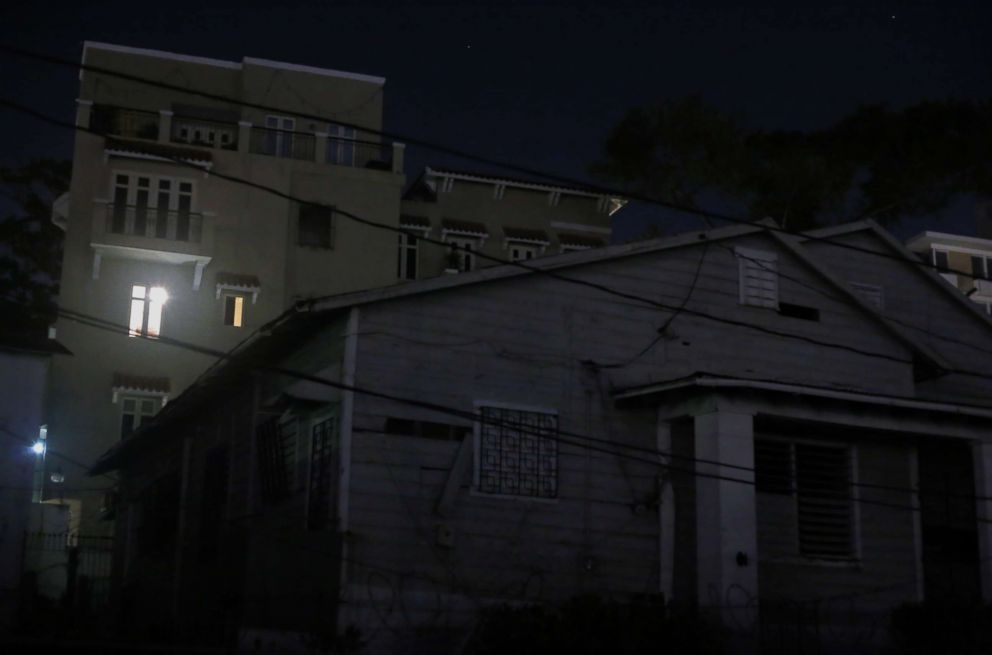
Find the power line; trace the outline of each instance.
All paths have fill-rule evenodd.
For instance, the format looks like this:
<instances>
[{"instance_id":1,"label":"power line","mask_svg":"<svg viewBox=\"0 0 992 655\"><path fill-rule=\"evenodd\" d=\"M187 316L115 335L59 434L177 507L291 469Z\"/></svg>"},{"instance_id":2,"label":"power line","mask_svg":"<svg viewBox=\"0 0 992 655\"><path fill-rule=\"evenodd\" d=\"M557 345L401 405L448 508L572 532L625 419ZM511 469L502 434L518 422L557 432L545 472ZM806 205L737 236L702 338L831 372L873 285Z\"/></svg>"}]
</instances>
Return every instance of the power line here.
<instances>
[{"instance_id":1,"label":"power line","mask_svg":"<svg viewBox=\"0 0 992 655\"><path fill-rule=\"evenodd\" d=\"M796 340L811 344L904 364L913 365L912 360L807 336L783 331L705 312L669 304L635 294L614 289L606 285L561 274L545 268L490 255L428 237L418 237L419 240L449 249L459 249L496 263L509 265L556 280L596 290L626 300L630 300L670 312L679 312L709 320L774 336ZM211 176L267 192L283 199L305 205L328 209L360 224L398 234L408 234L403 228L377 222L338 208L303 199L275 188L238 177L210 170L179 158L162 156L162 158L182 166L206 173ZM41 112L1 97L0 104L60 127L102 136L99 132L51 117ZM955 369L956 373L978 377L988 377L983 374ZM334 296L326 296L302 301L311 305Z\"/></svg>"},{"instance_id":2,"label":"power line","mask_svg":"<svg viewBox=\"0 0 992 655\"><path fill-rule=\"evenodd\" d=\"M671 464L610 449L615 448L652 453L653 456L687 460L697 463L754 473L754 468L666 452L617 442L565 431L557 430L553 436L540 431L533 431L524 426L486 419L487 423L508 427L521 432L552 439L559 442L592 451L633 460L653 466L662 466L668 470L701 477L755 486L757 481L672 466ZM259 366L263 370L343 390L430 410L475 422L481 420L478 414L437 403L418 400L338 382L321 377L278 366ZM69 310L60 309L59 314L68 319L91 327L124 335L129 334L129 327ZM223 352L176 339L160 336L150 340L228 359L234 357ZM918 489L895 487L852 482L848 485L904 493L919 493ZM918 512L918 508L861 499L852 499L858 502ZM968 498L988 500L992 498L972 495L960 495ZM927 493L931 496L939 494Z\"/></svg>"},{"instance_id":3,"label":"power line","mask_svg":"<svg viewBox=\"0 0 992 655\"><path fill-rule=\"evenodd\" d=\"M400 141L459 158L557 182L591 193L620 196L696 216L706 221L716 219L730 223L763 227L768 230L863 253L905 262L904 257L832 240L832 239L747 219L720 212L704 210L691 206L591 183L587 181L531 168L507 161L498 160L453 147L408 135L385 130L371 128L325 116L293 111L289 113L297 117L320 122L333 123L390 139ZM0 44L1 52L78 70L88 71L151 86L263 111L288 113L286 109L160 81L28 50L6 44ZM951 273L972 277L973 273L941 266L921 260L910 260L916 265L943 273Z\"/></svg>"}]
</instances>

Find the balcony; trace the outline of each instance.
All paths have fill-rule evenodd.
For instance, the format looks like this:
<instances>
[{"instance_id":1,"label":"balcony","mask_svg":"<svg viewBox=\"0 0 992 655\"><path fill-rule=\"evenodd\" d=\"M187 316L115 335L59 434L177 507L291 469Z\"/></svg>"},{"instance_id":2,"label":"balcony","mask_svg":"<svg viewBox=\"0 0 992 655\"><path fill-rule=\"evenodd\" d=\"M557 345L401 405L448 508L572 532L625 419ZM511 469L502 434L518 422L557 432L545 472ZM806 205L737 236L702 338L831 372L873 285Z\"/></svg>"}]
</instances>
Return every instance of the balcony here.
<instances>
[{"instance_id":1,"label":"balcony","mask_svg":"<svg viewBox=\"0 0 992 655\"><path fill-rule=\"evenodd\" d=\"M239 134L239 127L237 123L231 123L181 116L174 116L172 120L170 140L175 143L228 150L238 150Z\"/></svg>"},{"instance_id":2,"label":"balcony","mask_svg":"<svg viewBox=\"0 0 992 655\"><path fill-rule=\"evenodd\" d=\"M258 154L286 158L309 161L314 161L316 134L253 126L252 125L249 151L254 154Z\"/></svg>"},{"instance_id":3,"label":"balcony","mask_svg":"<svg viewBox=\"0 0 992 655\"><path fill-rule=\"evenodd\" d=\"M128 138L151 140L158 140L160 116L158 112L133 109L108 105L94 105L92 109L90 128L100 134Z\"/></svg>"},{"instance_id":4,"label":"balcony","mask_svg":"<svg viewBox=\"0 0 992 655\"><path fill-rule=\"evenodd\" d=\"M981 302L988 302L992 301L992 280L976 278L973 281L973 286L971 291L969 294L974 301Z\"/></svg>"},{"instance_id":5,"label":"balcony","mask_svg":"<svg viewBox=\"0 0 992 655\"><path fill-rule=\"evenodd\" d=\"M231 111L174 104L175 110L152 111L111 105L81 105L79 122L107 138L106 148L115 155L160 158L166 160L178 158L210 166L213 159L207 149L217 149L355 168L403 173L404 144L398 143L384 143L376 140L378 135L357 133L356 137L335 135L278 129L253 125L248 122L235 120L238 113Z\"/></svg>"},{"instance_id":6,"label":"balcony","mask_svg":"<svg viewBox=\"0 0 992 655\"><path fill-rule=\"evenodd\" d=\"M195 267L193 288L198 290L203 268L212 260L214 233L212 215L182 210L171 210L142 206L128 206L101 202L96 205L91 234L91 245L94 249L93 278L98 279L102 258L109 257L181 265L193 263Z\"/></svg>"}]
</instances>

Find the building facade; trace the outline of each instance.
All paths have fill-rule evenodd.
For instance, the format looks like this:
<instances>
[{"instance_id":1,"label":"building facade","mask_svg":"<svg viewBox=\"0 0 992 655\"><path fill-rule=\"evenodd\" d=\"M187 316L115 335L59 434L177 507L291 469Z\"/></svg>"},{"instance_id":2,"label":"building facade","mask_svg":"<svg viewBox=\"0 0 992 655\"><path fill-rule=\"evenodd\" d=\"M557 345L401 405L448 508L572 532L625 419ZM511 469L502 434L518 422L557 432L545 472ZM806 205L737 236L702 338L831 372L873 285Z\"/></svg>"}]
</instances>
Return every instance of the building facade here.
<instances>
[{"instance_id":1,"label":"building facade","mask_svg":"<svg viewBox=\"0 0 992 655\"><path fill-rule=\"evenodd\" d=\"M968 601L992 597L992 456L989 366L992 362L992 322L874 223L867 221L819 233L841 246L782 237L759 227L739 226L537 260L553 277L505 266L330 299L298 312L192 388L136 437L107 452L99 469L120 471L125 521L118 522L118 571L131 625L166 625L185 638L317 638L356 629L372 653L419 644L433 652L455 652L482 607L498 603L547 604L589 593L629 601L647 596L702 609L729 629L752 637L785 607L808 611L841 652L885 636L874 627L898 604L938 598Z\"/></svg>"},{"instance_id":2,"label":"building facade","mask_svg":"<svg viewBox=\"0 0 992 655\"><path fill-rule=\"evenodd\" d=\"M76 459L90 462L119 439L125 438L185 388L211 363L211 358L175 349L163 354L158 339L175 338L226 352L298 301L442 274L445 257L417 242L424 235L447 238L439 217L418 211L428 222L405 220L403 145L381 139L384 78L250 58L232 62L89 42L84 47L78 108L71 188L54 206L53 218L66 232L60 306L98 318L131 335L128 340L63 317L58 333L78 356L56 364L53 374L50 433L52 442ZM526 205L511 198L484 220L497 233L500 210L525 229L534 216L517 216ZM102 502L86 501L82 510L88 530L100 530L96 517L114 515L113 496ZM606 212L575 219L605 239L609 232ZM349 220L336 209L388 227L409 229L402 235ZM535 193L531 204L548 207ZM65 487L79 486L74 475Z\"/></svg>"}]
</instances>

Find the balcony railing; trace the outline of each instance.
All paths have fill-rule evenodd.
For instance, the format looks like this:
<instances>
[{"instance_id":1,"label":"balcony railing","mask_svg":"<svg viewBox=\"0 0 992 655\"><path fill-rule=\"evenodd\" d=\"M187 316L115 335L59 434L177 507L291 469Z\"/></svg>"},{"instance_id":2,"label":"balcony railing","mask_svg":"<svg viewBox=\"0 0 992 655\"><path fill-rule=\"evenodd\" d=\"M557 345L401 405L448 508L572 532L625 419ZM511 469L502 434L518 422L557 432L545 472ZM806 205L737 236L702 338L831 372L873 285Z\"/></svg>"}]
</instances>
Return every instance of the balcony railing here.
<instances>
[{"instance_id":1,"label":"balcony railing","mask_svg":"<svg viewBox=\"0 0 992 655\"><path fill-rule=\"evenodd\" d=\"M183 210L171 210L152 207L112 204L106 204L106 233L170 240L174 241L199 243L202 237L203 218L201 214Z\"/></svg>"},{"instance_id":2,"label":"balcony railing","mask_svg":"<svg viewBox=\"0 0 992 655\"><path fill-rule=\"evenodd\" d=\"M384 170L389 170L391 166L392 145L368 140L333 137L327 137L325 162L331 164L361 168L370 168Z\"/></svg>"},{"instance_id":3,"label":"balcony railing","mask_svg":"<svg viewBox=\"0 0 992 655\"><path fill-rule=\"evenodd\" d=\"M250 153L302 160L314 161L316 136L312 133L308 133L254 126L251 128Z\"/></svg>"},{"instance_id":4,"label":"balcony railing","mask_svg":"<svg viewBox=\"0 0 992 655\"><path fill-rule=\"evenodd\" d=\"M92 129L100 134L131 138L154 140L158 139L159 121L160 117L157 112L133 109L107 105L94 105L90 124Z\"/></svg>"},{"instance_id":5,"label":"balcony railing","mask_svg":"<svg viewBox=\"0 0 992 655\"><path fill-rule=\"evenodd\" d=\"M230 150L238 150L239 125L235 124L180 116L174 116L172 120L171 133L170 137L172 142L192 145Z\"/></svg>"}]
</instances>

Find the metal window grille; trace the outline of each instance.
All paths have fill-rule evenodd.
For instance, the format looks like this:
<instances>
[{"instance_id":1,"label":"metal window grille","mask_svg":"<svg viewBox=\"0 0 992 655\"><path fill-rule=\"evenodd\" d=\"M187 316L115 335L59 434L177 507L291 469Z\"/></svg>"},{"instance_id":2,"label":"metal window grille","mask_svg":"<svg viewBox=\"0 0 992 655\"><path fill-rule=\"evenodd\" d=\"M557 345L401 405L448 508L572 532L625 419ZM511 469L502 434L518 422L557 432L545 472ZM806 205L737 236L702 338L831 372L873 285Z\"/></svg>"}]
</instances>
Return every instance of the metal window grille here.
<instances>
[{"instance_id":1,"label":"metal window grille","mask_svg":"<svg viewBox=\"0 0 992 655\"><path fill-rule=\"evenodd\" d=\"M336 420L332 417L313 426L307 517L307 527L311 530L325 529L330 523L333 501L336 497L336 479L335 454Z\"/></svg>"},{"instance_id":2,"label":"metal window grille","mask_svg":"<svg viewBox=\"0 0 992 655\"><path fill-rule=\"evenodd\" d=\"M256 432L257 438L257 451L259 471L261 499L265 502L276 502L286 499L290 494L290 474L291 470L287 465L287 447L283 426L280 422L279 417L272 417L259 425Z\"/></svg>"},{"instance_id":3,"label":"metal window grille","mask_svg":"<svg viewBox=\"0 0 992 655\"><path fill-rule=\"evenodd\" d=\"M850 483L850 458L847 448L804 444L795 444L795 461L798 513L798 523L800 552L803 556L829 559L846 559L853 556L853 516Z\"/></svg>"},{"instance_id":4,"label":"metal window grille","mask_svg":"<svg viewBox=\"0 0 992 655\"><path fill-rule=\"evenodd\" d=\"M854 517L851 492L851 459L849 449L843 446L791 442L782 440L755 439L755 478L758 492L793 496L795 503L799 554L805 557L820 559L849 559L854 557Z\"/></svg>"},{"instance_id":5,"label":"metal window grille","mask_svg":"<svg viewBox=\"0 0 992 655\"><path fill-rule=\"evenodd\" d=\"M558 478L557 417L553 414L483 406L480 411L480 445L478 478L480 491L487 493L528 497L557 498Z\"/></svg>"}]
</instances>

